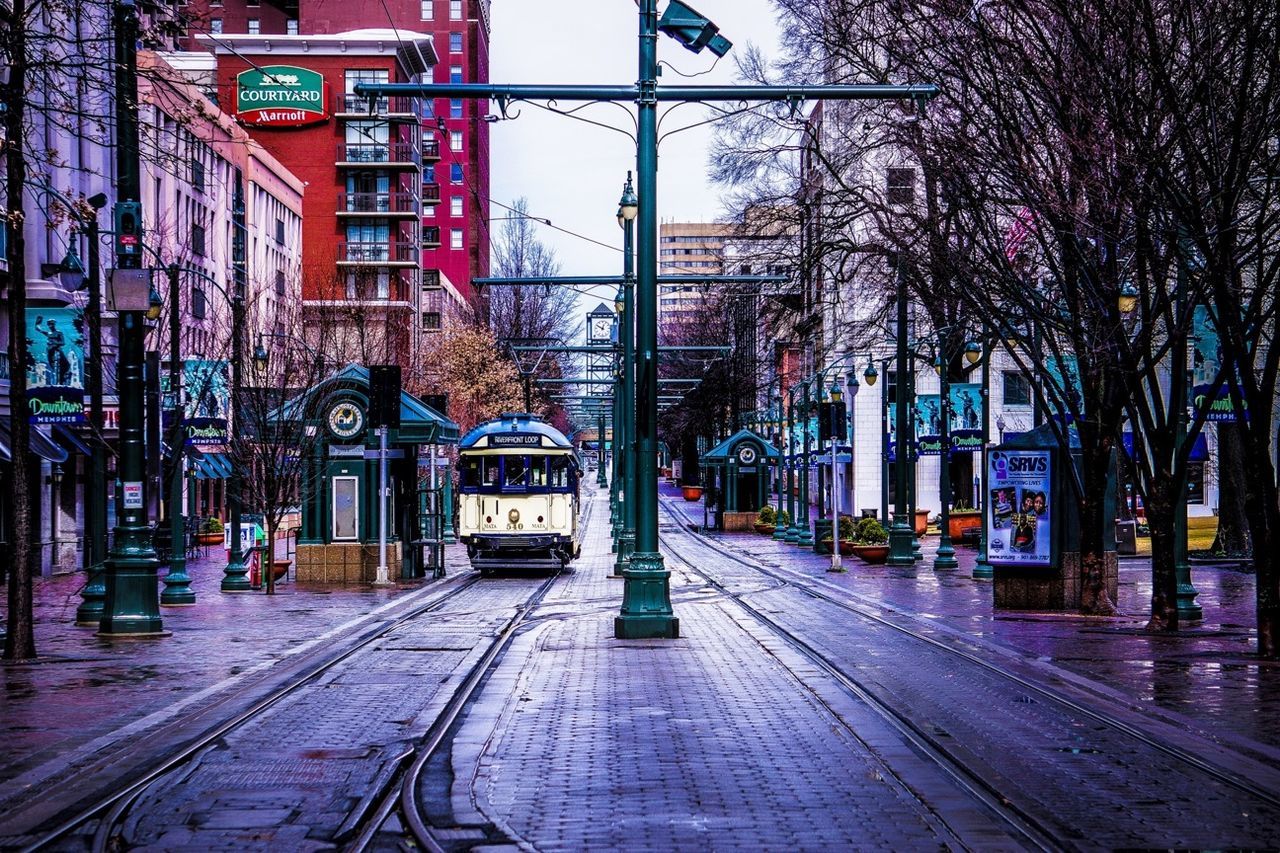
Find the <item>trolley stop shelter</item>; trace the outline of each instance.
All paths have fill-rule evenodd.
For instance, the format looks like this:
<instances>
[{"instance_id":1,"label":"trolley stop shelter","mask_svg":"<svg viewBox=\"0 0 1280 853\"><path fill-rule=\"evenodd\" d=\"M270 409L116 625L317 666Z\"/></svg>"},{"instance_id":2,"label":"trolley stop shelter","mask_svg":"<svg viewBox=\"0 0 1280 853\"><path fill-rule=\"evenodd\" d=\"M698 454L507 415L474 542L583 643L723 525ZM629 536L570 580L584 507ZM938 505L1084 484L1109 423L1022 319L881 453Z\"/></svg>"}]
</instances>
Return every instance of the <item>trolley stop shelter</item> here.
<instances>
[{"instance_id":1,"label":"trolley stop shelter","mask_svg":"<svg viewBox=\"0 0 1280 853\"><path fill-rule=\"evenodd\" d=\"M340 583L370 582L375 578L379 559L379 436L370 421L370 374L365 367L351 363L292 400L274 413L277 422L290 424L302 439L300 472L301 522L297 547L297 578L301 581ZM428 567L438 568L444 529L444 498L449 475L431 477L430 469L435 457L429 446L456 444L460 435L458 425L407 393L400 393L400 425L388 434L388 565L391 578L423 578Z\"/></svg>"},{"instance_id":2,"label":"trolley stop shelter","mask_svg":"<svg viewBox=\"0 0 1280 853\"><path fill-rule=\"evenodd\" d=\"M702 456L700 461L707 471L707 482L710 487L704 498L714 509L715 527L721 530L749 530L759 509L767 503L772 490L771 478L779 459L779 451L771 444L752 430L742 429L721 442Z\"/></svg>"}]
</instances>

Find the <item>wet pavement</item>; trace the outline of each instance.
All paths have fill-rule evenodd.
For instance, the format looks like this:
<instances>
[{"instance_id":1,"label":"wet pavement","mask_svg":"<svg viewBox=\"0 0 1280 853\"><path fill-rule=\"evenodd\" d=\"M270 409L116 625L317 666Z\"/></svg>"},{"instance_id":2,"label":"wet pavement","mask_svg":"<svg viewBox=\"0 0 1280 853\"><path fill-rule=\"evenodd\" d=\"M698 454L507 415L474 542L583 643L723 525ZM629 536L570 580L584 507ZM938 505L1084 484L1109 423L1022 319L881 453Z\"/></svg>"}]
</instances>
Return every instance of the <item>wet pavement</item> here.
<instances>
[{"instance_id":1,"label":"wet pavement","mask_svg":"<svg viewBox=\"0 0 1280 853\"><path fill-rule=\"evenodd\" d=\"M1275 667L1253 659L1253 576L1228 568L1196 567L1193 577L1206 618L1178 635L1148 635L1149 565L1141 559L1121 562L1119 618L991 611L991 582L972 579L973 549L959 547L960 570L936 572L930 567L936 536L924 539L926 560L907 572L845 558L846 573L828 573L829 558L755 534L688 535L685 527L702 522L702 509L664 485L662 526L680 639L624 642L612 638L623 582L611 575L606 501L595 489L583 556L547 593L534 619L500 660L451 740L450 753L424 790L447 827L483 827L489 843L537 849L1017 849L1028 841L925 756L874 704L883 700L928 723L927 739L940 741L1019 803L1055 844L1082 849L1129 847L1269 847L1280 837L1280 810L1266 792L1280 790L1280 714ZM129 754L241 710L310 655L340 646L459 584L470 572L460 545L448 549L449 578L390 588L280 586L279 595L219 593L222 562L215 555L189 564L198 604L162 610L169 638L108 641L72 624L83 576L62 576L37 582L37 663L1 665L0 848L73 801L76 774L131 775L148 757ZM360 814L392 761L430 726L467 660L475 658L513 590L490 578L452 609L382 640L367 660L337 669L223 741L180 778L144 798L129 826L135 841L153 849L309 849L326 846ZM1262 796L1194 776L1170 757L978 671L965 673L946 652L912 650L893 623L1061 690L1258 785ZM792 632L839 669L834 674L769 626ZM853 624L849 606L880 614L881 623ZM821 601L803 591L805 584L840 601ZM841 672L863 686L851 691ZM762 576L757 563L782 573Z\"/></svg>"}]
</instances>

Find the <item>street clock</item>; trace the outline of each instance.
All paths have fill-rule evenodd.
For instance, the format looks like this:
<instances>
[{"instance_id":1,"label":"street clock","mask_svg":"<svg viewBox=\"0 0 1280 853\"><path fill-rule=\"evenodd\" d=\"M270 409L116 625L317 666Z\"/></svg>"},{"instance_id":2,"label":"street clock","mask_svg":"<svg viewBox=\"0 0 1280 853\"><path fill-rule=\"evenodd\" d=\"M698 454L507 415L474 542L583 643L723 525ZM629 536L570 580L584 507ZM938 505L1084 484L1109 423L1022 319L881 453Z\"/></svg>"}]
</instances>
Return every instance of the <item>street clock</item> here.
<instances>
[{"instance_id":1,"label":"street clock","mask_svg":"<svg viewBox=\"0 0 1280 853\"><path fill-rule=\"evenodd\" d=\"M738 447L736 454L738 463L743 466L750 466L755 464L758 460L758 451L752 444L743 444Z\"/></svg>"},{"instance_id":2,"label":"street clock","mask_svg":"<svg viewBox=\"0 0 1280 853\"><path fill-rule=\"evenodd\" d=\"M608 307L601 303L587 315L587 343L593 345L611 343L613 339L614 314Z\"/></svg>"}]
</instances>

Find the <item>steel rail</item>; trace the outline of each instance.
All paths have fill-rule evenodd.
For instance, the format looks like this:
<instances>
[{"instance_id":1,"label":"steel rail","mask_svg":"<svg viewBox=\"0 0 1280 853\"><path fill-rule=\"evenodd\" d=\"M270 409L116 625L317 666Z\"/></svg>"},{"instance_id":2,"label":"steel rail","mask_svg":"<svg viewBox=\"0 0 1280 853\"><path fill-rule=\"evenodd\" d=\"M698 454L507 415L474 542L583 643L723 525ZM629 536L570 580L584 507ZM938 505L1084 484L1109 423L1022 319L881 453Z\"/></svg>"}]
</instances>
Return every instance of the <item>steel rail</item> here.
<instances>
[{"instance_id":1,"label":"steel rail","mask_svg":"<svg viewBox=\"0 0 1280 853\"><path fill-rule=\"evenodd\" d=\"M951 654L1013 683L1019 687L1035 693L1070 711L1085 716L1174 759L1188 765L1220 782L1280 809L1279 795L1181 748L1167 744L1142 730L1111 715L1067 697L1060 692L1039 682L1020 675L951 644L912 630L889 619L867 612L866 606L885 606L875 602L865 602L858 606L810 586L815 579L797 572L781 569L775 570L737 555L715 541L689 530L688 535L698 537L704 545L731 560L775 579L783 581L802 593ZM662 507L674 517L677 511L664 502Z\"/></svg>"},{"instance_id":2,"label":"steel rail","mask_svg":"<svg viewBox=\"0 0 1280 853\"><path fill-rule=\"evenodd\" d=\"M101 852L114 849L110 842L119 837L111 832L128 809L151 785L174 769L191 760L230 731L246 723L265 710L405 623L437 609L479 582L479 575L464 579L454 588L388 623L369 630L369 634L335 656L324 659L303 674L254 703L249 708L234 715L168 756L133 783L98 800L39 836L35 841L21 849L22 853L34 853L85 825L101 814L107 812L95 832L91 849Z\"/></svg>"}]
</instances>

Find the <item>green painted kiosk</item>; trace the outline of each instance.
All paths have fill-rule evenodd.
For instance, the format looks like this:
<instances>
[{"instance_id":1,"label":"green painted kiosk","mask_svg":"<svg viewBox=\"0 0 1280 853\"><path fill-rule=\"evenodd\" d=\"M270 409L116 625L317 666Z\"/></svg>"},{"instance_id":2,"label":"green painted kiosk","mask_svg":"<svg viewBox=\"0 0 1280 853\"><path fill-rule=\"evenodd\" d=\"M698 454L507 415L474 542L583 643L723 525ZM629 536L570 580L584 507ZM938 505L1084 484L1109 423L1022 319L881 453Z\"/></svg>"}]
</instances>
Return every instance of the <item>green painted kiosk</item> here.
<instances>
[{"instance_id":1,"label":"green painted kiosk","mask_svg":"<svg viewBox=\"0 0 1280 853\"><path fill-rule=\"evenodd\" d=\"M715 502L715 528L733 532L750 530L760 508L768 503L768 497L772 492L771 474L779 459L779 452L773 445L752 430L742 429L721 442L701 457L701 464L708 469L710 490L703 499Z\"/></svg>"},{"instance_id":2,"label":"green painted kiosk","mask_svg":"<svg viewBox=\"0 0 1280 853\"><path fill-rule=\"evenodd\" d=\"M368 369L351 363L279 409L277 417L284 420L302 420L308 457L302 475L302 515L297 547L297 578L300 582L343 583L373 582L378 566L379 503L378 498L379 438L369 424L370 386ZM403 391L400 398L400 428L391 430L388 439L388 564L392 578L410 580L424 577L423 530L428 526L420 515L421 493L430 479L428 446L458 443L459 426Z\"/></svg>"}]
</instances>

